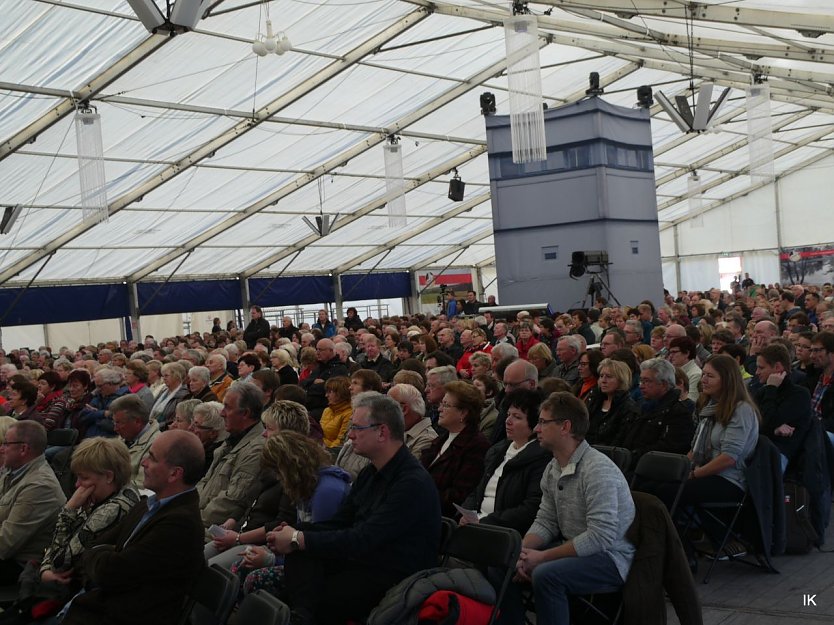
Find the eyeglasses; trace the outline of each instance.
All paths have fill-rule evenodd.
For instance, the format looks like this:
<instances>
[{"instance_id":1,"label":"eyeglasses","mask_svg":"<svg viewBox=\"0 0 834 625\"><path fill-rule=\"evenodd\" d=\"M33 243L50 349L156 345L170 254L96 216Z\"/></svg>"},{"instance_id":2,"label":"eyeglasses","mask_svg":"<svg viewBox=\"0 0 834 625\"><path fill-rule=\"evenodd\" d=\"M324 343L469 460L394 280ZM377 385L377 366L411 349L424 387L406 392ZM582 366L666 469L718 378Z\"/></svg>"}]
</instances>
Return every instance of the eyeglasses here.
<instances>
[{"instance_id":1,"label":"eyeglasses","mask_svg":"<svg viewBox=\"0 0 834 625\"><path fill-rule=\"evenodd\" d=\"M363 426L358 425L351 423L348 427L348 431L360 431L378 427L384 424L376 423Z\"/></svg>"},{"instance_id":2,"label":"eyeglasses","mask_svg":"<svg viewBox=\"0 0 834 625\"><path fill-rule=\"evenodd\" d=\"M199 424L192 422L191 426L196 429L197 429L205 431L213 430L214 428L200 424Z\"/></svg>"},{"instance_id":3,"label":"eyeglasses","mask_svg":"<svg viewBox=\"0 0 834 625\"><path fill-rule=\"evenodd\" d=\"M556 418L552 419L547 419L539 418L537 422L538 426L543 426L550 423L562 422L565 420Z\"/></svg>"},{"instance_id":4,"label":"eyeglasses","mask_svg":"<svg viewBox=\"0 0 834 625\"><path fill-rule=\"evenodd\" d=\"M23 441L5 441L1 443L0 442L0 447L5 447L15 445L22 445L27 443Z\"/></svg>"},{"instance_id":5,"label":"eyeglasses","mask_svg":"<svg viewBox=\"0 0 834 625\"><path fill-rule=\"evenodd\" d=\"M808 350L812 353L817 353L824 352L825 350L825 348L819 347L813 347Z\"/></svg>"},{"instance_id":6,"label":"eyeglasses","mask_svg":"<svg viewBox=\"0 0 834 625\"><path fill-rule=\"evenodd\" d=\"M459 406L443 401L439 405L444 408L448 408L459 409Z\"/></svg>"},{"instance_id":7,"label":"eyeglasses","mask_svg":"<svg viewBox=\"0 0 834 625\"><path fill-rule=\"evenodd\" d=\"M639 384L643 385L652 384L656 383L658 381L656 379L646 378L642 378L642 376L639 380Z\"/></svg>"},{"instance_id":8,"label":"eyeglasses","mask_svg":"<svg viewBox=\"0 0 834 625\"><path fill-rule=\"evenodd\" d=\"M527 382L532 380L529 378L527 378L523 380L518 382L511 382L505 381L504 380L503 385L508 388L513 388L518 387Z\"/></svg>"},{"instance_id":9,"label":"eyeglasses","mask_svg":"<svg viewBox=\"0 0 834 625\"><path fill-rule=\"evenodd\" d=\"M682 353L680 349L676 349L676 348L674 349L669 349L668 352L670 355L674 354L678 354Z\"/></svg>"}]
</instances>

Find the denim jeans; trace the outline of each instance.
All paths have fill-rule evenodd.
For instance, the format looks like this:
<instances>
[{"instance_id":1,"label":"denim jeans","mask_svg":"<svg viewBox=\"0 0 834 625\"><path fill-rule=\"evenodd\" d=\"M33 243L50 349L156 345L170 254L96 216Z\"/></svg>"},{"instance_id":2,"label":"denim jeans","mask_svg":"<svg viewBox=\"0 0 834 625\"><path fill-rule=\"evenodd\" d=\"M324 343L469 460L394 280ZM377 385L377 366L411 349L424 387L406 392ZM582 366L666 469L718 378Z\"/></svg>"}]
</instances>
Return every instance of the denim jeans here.
<instances>
[{"instance_id":1,"label":"denim jeans","mask_svg":"<svg viewBox=\"0 0 834 625\"><path fill-rule=\"evenodd\" d=\"M581 595L602 592L614 592L621 588L624 583L612 559L604 552L589 556L558 559L539 565L533 572L533 587L536 605L537 625L569 625L570 620L569 613L568 594Z\"/></svg>"},{"instance_id":2,"label":"denim jeans","mask_svg":"<svg viewBox=\"0 0 834 625\"><path fill-rule=\"evenodd\" d=\"M536 625L569 625L570 621L568 595L581 595L614 592L621 589L624 583L612 559L605 553L598 553L590 556L564 558L543 563L534 569L532 579L536 610ZM513 582L509 586L502 603L499 624L514 625L524 622L521 592L521 585Z\"/></svg>"}]
</instances>

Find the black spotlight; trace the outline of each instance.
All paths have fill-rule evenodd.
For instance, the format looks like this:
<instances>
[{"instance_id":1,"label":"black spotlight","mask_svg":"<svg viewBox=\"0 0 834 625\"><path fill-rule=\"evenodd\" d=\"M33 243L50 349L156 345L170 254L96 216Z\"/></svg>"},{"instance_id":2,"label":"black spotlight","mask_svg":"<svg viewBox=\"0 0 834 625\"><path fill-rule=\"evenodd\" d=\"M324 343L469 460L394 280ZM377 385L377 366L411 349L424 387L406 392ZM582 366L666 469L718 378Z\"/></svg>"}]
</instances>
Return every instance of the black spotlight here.
<instances>
[{"instance_id":1,"label":"black spotlight","mask_svg":"<svg viewBox=\"0 0 834 625\"><path fill-rule=\"evenodd\" d=\"M586 90L586 95L591 96L596 96L601 95L605 92L600 86L600 77L598 72L591 72L589 76L589 89Z\"/></svg>"},{"instance_id":2,"label":"black spotlight","mask_svg":"<svg viewBox=\"0 0 834 625\"><path fill-rule=\"evenodd\" d=\"M496 100L494 94L490 92L483 92L480 96L480 100L481 114L485 116L493 114L496 112Z\"/></svg>"},{"instance_id":3,"label":"black spotlight","mask_svg":"<svg viewBox=\"0 0 834 625\"><path fill-rule=\"evenodd\" d=\"M465 184L461 179L456 169L453 169L454 174L452 179L449 182L448 198L453 201L458 202L462 201L464 197Z\"/></svg>"},{"instance_id":4,"label":"black spotlight","mask_svg":"<svg viewBox=\"0 0 834 625\"><path fill-rule=\"evenodd\" d=\"M645 108L651 108L654 103L653 96L653 92L651 87L647 85L644 85L637 88L637 103L638 107Z\"/></svg>"},{"instance_id":5,"label":"black spotlight","mask_svg":"<svg viewBox=\"0 0 834 625\"><path fill-rule=\"evenodd\" d=\"M584 275L586 267L586 262L585 253L582 251L574 251L571 256L571 261L569 273L571 278L576 279Z\"/></svg>"}]
</instances>

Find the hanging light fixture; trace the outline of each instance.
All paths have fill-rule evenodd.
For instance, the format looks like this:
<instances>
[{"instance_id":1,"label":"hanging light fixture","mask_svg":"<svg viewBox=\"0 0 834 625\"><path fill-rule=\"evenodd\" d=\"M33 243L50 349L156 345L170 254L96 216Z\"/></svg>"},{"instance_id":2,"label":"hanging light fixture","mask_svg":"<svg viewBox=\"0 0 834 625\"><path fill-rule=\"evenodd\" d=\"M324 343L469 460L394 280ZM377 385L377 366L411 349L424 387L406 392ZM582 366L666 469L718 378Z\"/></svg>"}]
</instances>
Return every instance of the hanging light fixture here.
<instances>
[{"instance_id":1,"label":"hanging light fixture","mask_svg":"<svg viewBox=\"0 0 834 625\"><path fill-rule=\"evenodd\" d=\"M74 119L76 129L77 147L77 154L81 195L82 215L83 220L95 223L108 220L109 216L106 188L106 180L104 164L101 119L95 108L83 103L78 109Z\"/></svg>"},{"instance_id":2,"label":"hanging light fixture","mask_svg":"<svg viewBox=\"0 0 834 625\"><path fill-rule=\"evenodd\" d=\"M194 29L207 11L212 0L178 0L166 2L166 9L165 14L161 11L157 3L152 0L125 0L148 31L154 33L161 31L174 32L183 32Z\"/></svg>"},{"instance_id":3,"label":"hanging light fixture","mask_svg":"<svg viewBox=\"0 0 834 625\"><path fill-rule=\"evenodd\" d=\"M386 194L391 196L387 203L388 221L388 226L392 228L407 226L407 221L405 199L405 184L403 170L402 146L398 137L391 135L383 146L384 154L384 163L386 186Z\"/></svg>"},{"instance_id":4,"label":"hanging light fixture","mask_svg":"<svg viewBox=\"0 0 834 625\"><path fill-rule=\"evenodd\" d=\"M700 177L696 171L692 171L687 180L689 223L691 228L699 228L703 227L703 195L702 182Z\"/></svg>"},{"instance_id":5,"label":"hanging light fixture","mask_svg":"<svg viewBox=\"0 0 834 625\"><path fill-rule=\"evenodd\" d=\"M273 26L271 20L267 18L266 23L266 35L258 34L252 44L252 49L255 54L262 57L268 54L273 53L280 56L292 49L292 45L286 34L282 31L276 36L273 31Z\"/></svg>"},{"instance_id":6,"label":"hanging light fixture","mask_svg":"<svg viewBox=\"0 0 834 625\"><path fill-rule=\"evenodd\" d=\"M762 76L757 74L753 78L753 84L746 89L746 97L749 167L749 172L751 185L773 182L774 176L773 139L769 86Z\"/></svg>"},{"instance_id":7,"label":"hanging light fixture","mask_svg":"<svg viewBox=\"0 0 834 625\"><path fill-rule=\"evenodd\" d=\"M520 163L546 160L546 147L537 21L536 17L530 14L525 2L513 2L513 17L504 20L511 131L513 162Z\"/></svg>"}]
</instances>

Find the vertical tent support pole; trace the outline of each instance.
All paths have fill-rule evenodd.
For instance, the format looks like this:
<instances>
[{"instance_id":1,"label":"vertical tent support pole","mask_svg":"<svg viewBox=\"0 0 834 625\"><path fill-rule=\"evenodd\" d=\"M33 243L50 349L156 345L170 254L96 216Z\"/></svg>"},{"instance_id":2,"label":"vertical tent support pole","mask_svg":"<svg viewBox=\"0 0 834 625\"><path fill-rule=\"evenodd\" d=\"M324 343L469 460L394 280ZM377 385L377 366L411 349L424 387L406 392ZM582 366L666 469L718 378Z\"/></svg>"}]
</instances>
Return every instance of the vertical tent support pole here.
<instances>
[{"instance_id":1,"label":"vertical tent support pole","mask_svg":"<svg viewBox=\"0 0 834 625\"><path fill-rule=\"evenodd\" d=\"M333 273L332 277L333 283L333 289L335 301L335 313L332 320L334 325L338 319L344 319L343 304L343 296L341 282L341 275L337 273Z\"/></svg>"}]
</instances>

